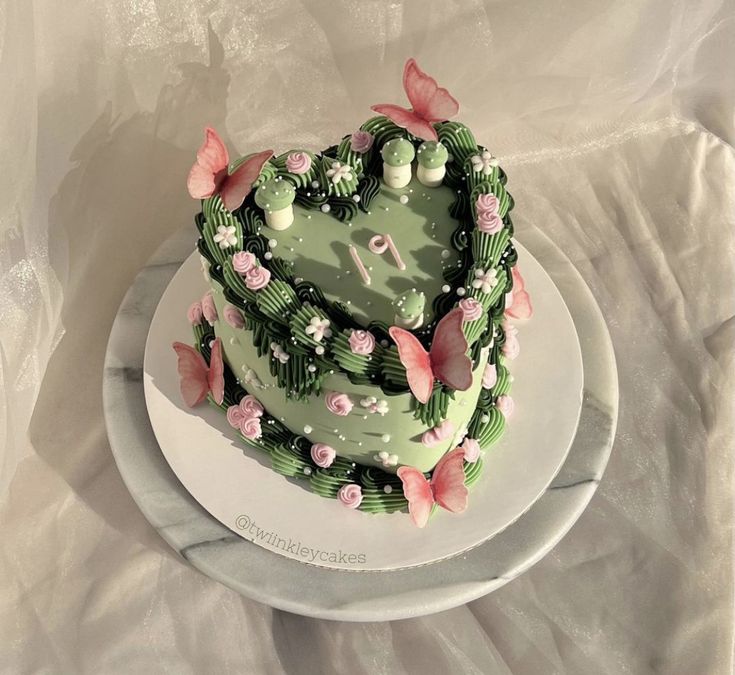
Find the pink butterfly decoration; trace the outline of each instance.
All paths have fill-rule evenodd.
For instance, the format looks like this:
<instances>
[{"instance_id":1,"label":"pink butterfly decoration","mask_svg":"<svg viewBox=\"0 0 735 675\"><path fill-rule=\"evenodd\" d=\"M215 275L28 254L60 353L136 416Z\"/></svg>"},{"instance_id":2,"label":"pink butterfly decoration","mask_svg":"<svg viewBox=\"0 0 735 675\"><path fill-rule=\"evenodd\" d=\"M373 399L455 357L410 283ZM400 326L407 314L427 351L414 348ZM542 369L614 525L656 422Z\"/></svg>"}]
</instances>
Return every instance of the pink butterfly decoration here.
<instances>
[{"instance_id":1,"label":"pink butterfly decoration","mask_svg":"<svg viewBox=\"0 0 735 675\"><path fill-rule=\"evenodd\" d=\"M210 362L208 366L202 354L189 345L174 341L173 346L178 358L178 370L180 377L180 391L185 403L191 408L204 401L210 391L215 402L221 404L224 397L224 372L222 354L222 347L220 338L216 338L212 345Z\"/></svg>"},{"instance_id":2,"label":"pink butterfly decoration","mask_svg":"<svg viewBox=\"0 0 735 675\"><path fill-rule=\"evenodd\" d=\"M458 307L448 313L437 325L430 351L426 351L415 336L403 328L392 326L389 330L390 335L396 343L400 359L406 370L409 387L418 401L425 404L431 395L434 379L438 379L452 389L464 391L472 386L472 364L466 353L468 346L462 328L464 314L462 309Z\"/></svg>"},{"instance_id":3,"label":"pink butterfly decoration","mask_svg":"<svg viewBox=\"0 0 735 675\"><path fill-rule=\"evenodd\" d=\"M513 287L511 293L512 302L506 310L506 314L513 318L520 319L527 319L531 317L533 310L529 295L525 288L525 282L517 265L512 268Z\"/></svg>"},{"instance_id":4,"label":"pink butterfly decoration","mask_svg":"<svg viewBox=\"0 0 735 675\"><path fill-rule=\"evenodd\" d=\"M444 455L435 468L430 482L418 469L407 466L400 467L396 472L403 484L403 491L409 505L409 512L414 523L418 528L423 528L427 523L435 503L452 513L461 513L467 508L468 498L468 491L465 484L464 461L465 449L460 447Z\"/></svg>"},{"instance_id":5,"label":"pink butterfly decoration","mask_svg":"<svg viewBox=\"0 0 735 675\"><path fill-rule=\"evenodd\" d=\"M439 140L432 123L446 120L456 115L459 110L459 104L449 93L446 89L439 87L436 81L421 70L412 57L405 64L403 76L403 86L412 107L408 109L392 104L380 104L372 106L372 110L386 116L399 126L406 129L415 136L427 140Z\"/></svg>"},{"instance_id":6,"label":"pink butterfly decoration","mask_svg":"<svg viewBox=\"0 0 735 675\"><path fill-rule=\"evenodd\" d=\"M207 127L205 131L205 141L198 151L196 160L188 176L187 187L190 195L196 199L204 199L219 193L225 207L230 211L237 209L243 202L259 175L265 162L273 155L273 150L268 150L255 154L237 167L232 173L228 173L229 155L223 142L214 129Z\"/></svg>"}]
</instances>

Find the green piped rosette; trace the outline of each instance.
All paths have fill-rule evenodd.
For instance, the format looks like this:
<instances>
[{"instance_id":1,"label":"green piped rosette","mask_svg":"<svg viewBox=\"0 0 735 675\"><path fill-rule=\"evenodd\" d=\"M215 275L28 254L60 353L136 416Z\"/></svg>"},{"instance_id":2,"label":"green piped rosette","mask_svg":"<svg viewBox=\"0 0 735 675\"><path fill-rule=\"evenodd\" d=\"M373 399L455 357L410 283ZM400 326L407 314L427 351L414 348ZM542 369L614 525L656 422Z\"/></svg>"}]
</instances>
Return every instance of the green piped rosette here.
<instances>
[{"instance_id":1,"label":"green piped rosette","mask_svg":"<svg viewBox=\"0 0 735 675\"><path fill-rule=\"evenodd\" d=\"M406 371L391 340L383 348L379 341L388 339L387 326L375 323L362 327L352 317L346 304L329 302L318 288L293 276L292 265L270 253L263 209L254 199L255 189L279 177L294 189L295 204L306 210L323 210L342 223L349 223L359 210L369 212L371 202L380 191L383 166L382 148L390 141L410 143L415 154L423 142L381 115L367 120L360 129L373 135L373 145L365 154L352 151L349 135L321 153L305 152L312 161L309 170L299 175L289 172L286 162L291 150L267 161L242 206L230 214L217 196L204 200L196 221L201 237L197 247L210 266L211 277L223 286L224 297L242 311L246 328L259 355L269 354L274 343L288 355L288 360L269 359L271 373L287 397L303 400L321 393L321 381L332 371L342 372L354 382L367 382L380 387L387 396L409 392ZM512 287L511 269L518 257L511 239L513 199L505 188L506 175L497 165L487 174L474 168L472 158L484 151L465 124L449 121L434 124L438 137L448 156L443 184L457 193L448 213L457 223L450 240L460 265L447 266L441 274L449 290L428 301L437 319L449 312L463 296L477 299L485 310L483 316L462 326L475 366L482 356L496 365L498 377L492 390L482 389L467 429L485 451L503 434L506 419L495 406L496 399L510 390L511 379L499 350L504 340L502 325L506 294ZM269 454L274 471L309 482L312 490L325 497L334 498L342 485L355 482L362 488L363 500L359 508L372 513L406 509L400 478L375 466L362 466L339 456L329 468L318 467L310 457L308 441L265 413L262 438L242 440ZM251 251L272 276L268 284L257 292L247 288L244 278L232 268L232 254L242 250ZM444 420L453 392L437 382L426 405L414 400L413 414L429 428ZM491 236L476 229L475 202L479 194L495 194L504 228ZM352 353L348 341L351 329L371 329L378 342L371 356ZM222 410L238 402L246 393L226 364L226 395ZM476 269L494 269L497 282L488 294L473 285ZM305 331L313 317L329 321L330 336L317 341ZM208 361L208 341L214 337L208 324L194 328L196 344ZM214 240L221 226L234 227L235 243L224 248ZM465 464L466 484L474 484L482 470L482 460ZM415 332L428 350L436 325L436 320ZM336 182L328 173L336 162L351 169ZM246 157L230 165L233 172Z\"/></svg>"}]
</instances>

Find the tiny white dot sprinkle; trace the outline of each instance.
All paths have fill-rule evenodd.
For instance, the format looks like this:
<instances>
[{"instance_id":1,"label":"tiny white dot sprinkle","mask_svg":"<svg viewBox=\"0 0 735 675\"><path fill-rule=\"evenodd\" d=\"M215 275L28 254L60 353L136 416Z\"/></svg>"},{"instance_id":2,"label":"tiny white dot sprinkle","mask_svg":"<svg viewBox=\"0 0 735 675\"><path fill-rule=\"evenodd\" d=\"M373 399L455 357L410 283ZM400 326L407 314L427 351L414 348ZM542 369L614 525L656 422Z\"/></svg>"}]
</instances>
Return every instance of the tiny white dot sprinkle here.
<instances>
[{"instance_id":1,"label":"tiny white dot sprinkle","mask_svg":"<svg viewBox=\"0 0 735 675\"><path fill-rule=\"evenodd\" d=\"M465 295L466 293L466 292L465 288L461 287L457 289L457 295L461 297Z\"/></svg>"},{"instance_id":2,"label":"tiny white dot sprinkle","mask_svg":"<svg viewBox=\"0 0 735 675\"><path fill-rule=\"evenodd\" d=\"M451 288L448 284L444 284L441 289L443 293L447 293L450 292Z\"/></svg>"},{"instance_id":3,"label":"tiny white dot sprinkle","mask_svg":"<svg viewBox=\"0 0 735 675\"><path fill-rule=\"evenodd\" d=\"M330 205L328 204L323 204L321 207L321 211L324 213L328 213L331 209Z\"/></svg>"},{"instance_id":4,"label":"tiny white dot sprinkle","mask_svg":"<svg viewBox=\"0 0 735 675\"><path fill-rule=\"evenodd\" d=\"M317 181L312 181L311 186L314 188L318 188L319 186L319 182Z\"/></svg>"},{"instance_id":5,"label":"tiny white dot sprinkle","mask_svg":"<svg viewBox=\"0 0 735 675\"><path fill-rule=\"evenodd\" d=\"M325 350L323 346L320 345L316 347L315 352L319 355L323 355Z\"/></svg>"},{"instance_id":6,"label":"tiny white dot sprinkle","mask_svg":"<svg viewBox=\"0 0 735 675\"><path fill-rule=\"evenodd\" d=\"M441 251L441 258L443 259L447 259L451 255L449 250L445 249Z\"/></svg>"},{"instance_id":7,"label":"tiny white dot sprinkle","mask_svg":"<svg viewBox=\"0 0 735 675\"><path fill-rule=\"evenodd\" d=\"M244 372L247 372L249 369L246 363L241 366L241 370Z\"/></svg>"},{"instance_id":8,"label":"tiny white dot sprinkle","mask_svg":"<svg viewBox=\"0 0 735 675\"><path fill-rule=\"evenodd\" d=\"M312 373L316 372L317 369L315 365L311 364L308 367L308 371Z\"/></svg>"},{"instance_id":9,"label":"tiny white dot sprinkle","mask_svg":"<svg viewBox=\"0 0 735 675\"><path fill-rule=\"evenodd\" d=\"M390 434L383 434L381 437L382 442L385 443L389 443L391 439L391 438Z\"/></svg>"},{"instance_id":10,"label":"tiny white dot sprinkle","mask_svg":"<svg viewBox=\"0 0 735 675\"><path fill-rule=\"evenodd\" d=\"M360 202L360 195L356 194L352 196L353 201L357 203Z\"/></svg>"},{"instance_id":11,"label":"tiny white dot sprinkle","mask_svg":"<svg viewBox=\"0 0 735 675\"><path fill-rule=\"evenodd\" d=\"M267 260L271 260L273 256L271 252L269 251L264 254L264 258Z\"/></svg>"},{"instance_id":12,"label":"tiny white dot sprinkle","mask_svg":"<svg viewBox=\"0 0 735 675\"><path fill-rule=\"evenodd\" d=\"M389 485L385 485L383 489L385 494L391 494L393 490L392 486L388 484Z\"/></svg>"},{"instance_id":13,"label":"tiny white dot sprinkle","mask_svg":"<svg viewBox=\"0 0 735 675\"><path fill-rule=\"evenodd\" d=\"M399 199L400 203L405 205L406 204L407 204L409 200L407 195L401 195Z\"/></svg>"},{"instance_id":14,"label":"tiny white dot sprinkle","mask_svg":"<svg viewBox=\"0 0 735 675\"><path fill-rule=\"evenodd\" d=\"M312 432L313 430L313 428L309 425L305 425L303 428L304 433L308 434Z\"/></svg>"},{"instance_id":15,"label":"tiny white dot sprinkle","mask_svg":"<svg viewBox=\"0 0 735 675\"><path fill-rule=\"evenodd\" d=\"M304 467L303 472L307 476L312 474L312 470L311 467L307 467Z\"/></svg>"}]
</instances>

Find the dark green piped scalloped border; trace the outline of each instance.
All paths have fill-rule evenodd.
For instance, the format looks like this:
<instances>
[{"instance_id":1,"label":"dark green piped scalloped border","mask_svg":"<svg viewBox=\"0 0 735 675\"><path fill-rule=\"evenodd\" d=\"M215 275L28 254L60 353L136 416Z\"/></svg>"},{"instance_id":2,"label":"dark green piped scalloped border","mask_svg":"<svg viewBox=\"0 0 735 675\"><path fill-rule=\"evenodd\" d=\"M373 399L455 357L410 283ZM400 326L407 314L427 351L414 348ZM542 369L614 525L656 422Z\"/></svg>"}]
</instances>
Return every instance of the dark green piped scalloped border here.
<instances>
[{"instance_id":1,"label":"dark green piped scalloped border","mask_svg":"<svg viewBox=\"0 0 735 675\"><path fill-rule=\"evenodd\" d=\"M241 207L230 214L217 196L204 200L202 212L194 218L200 234L199 251L210 263L210 274L223 288L225 299L242 311L247 329L252 331L257 354L265 355L274 341L292 356L286 365L270 359L271 373L289 398L304 399L320 393L322 380L333 371L343 372L353 383L378 385L387 396L409 391L403 368L394 345L380 351L368 370L355 360L340 359L327 341L323 355L316 355L313 346L295 338L290 324L299 306L311 305L315 312L329 319L335 335L366 327L379 340L391 345L387 324L375 321L361 327L344 303L327 301L320 289L309 281L296 281L291 263L275 256L267 261L268 239L262 232L265 225L262 211L255 203L252 190ZM514 201L505 188L506 174L496 166L488 176L474 171L469 158L486 150L477 144L470 130L460 123L447 121L434 125L440 140L451 153L444 184L458 193L449 213L458 223L450 241L461 262L442 274L451 291L438 295L431 304L436 318L444 316L458 303L457 288L468 285L476 268L496 268L501 282L490 297L471 291L466 295L479 299L489 315L484 329L466 331L474 366L478 365L482 350L495 340L488 362L498 363L498 348L504 340L501 322L505 308L505 294L512 289L511 269L518 259L512 242L513 226L509 213ZM379 193L382 170L381 146L392 138L406 138L417 147L423 142L381 115L367 120L360 128L372 134L375 142L364 155L350 150L350 136L312 157L313 164L309 174L298 176L287 172L284 153L266 163L255 186L277 175L292 182L296 190L296 204L311 210L328 205L330 214L343 223L353 219L359 209L367 212L373 198ZM229 262L234 252L251 251L272 274L272 288L256 293L248 290ZM482 234L475 226L474 202L480 193L493 193L498 199L505 228L494 235ZM442 420L453 392L437 382L430 400L425 405L414 400L414 415L430 427ZM337 193L325 173L324 164L332 159L351 164L359 177L353 194ZM219 225L235 225L237 245L221 250L213 239ZM437 320L413 332L428 349Z\"/></svg>"},{"instance_id":2,"label":"dark green piped scalloped border","mask_svg":"<svg viewBox=\"0 0 735 675\"><path fill-rule=\"evenodd\" d=\"M311 442L305 437L294 433L266 410L261 420L262 437L255 441L239 436L245 444L255 447L270 455L272 469L283 475L307 481L313 491L323 497L335 498L342 485L353 483L361 487L363 499L358 509L374 513L406 510L408 505L403 493L402 483L398 477L377 467L359 464L338 456L329 468L318 467L311 458ZM502 436L505 428L505 419L495 406L496 397L509 393L511 381L507 370L501 362L498 366L498 379L492 390L483 389L468 427L468 436L477 439L482 449L486 450ZM237 405L248 392L242 388L226 362L224 366L224 398L221 406L208 397L209 403L224 412L232 405ZM211 355L210 344L215 338L214 329L206 323L194 327L196 347L209 364ZM464 462L465 483L469 488L478 480L483 468L482 458L473 463ZM385 493L385 485L391 485L391 493ZM431 478L433 471L424 474L427 479Z\"/></svg>"}]
</instances>

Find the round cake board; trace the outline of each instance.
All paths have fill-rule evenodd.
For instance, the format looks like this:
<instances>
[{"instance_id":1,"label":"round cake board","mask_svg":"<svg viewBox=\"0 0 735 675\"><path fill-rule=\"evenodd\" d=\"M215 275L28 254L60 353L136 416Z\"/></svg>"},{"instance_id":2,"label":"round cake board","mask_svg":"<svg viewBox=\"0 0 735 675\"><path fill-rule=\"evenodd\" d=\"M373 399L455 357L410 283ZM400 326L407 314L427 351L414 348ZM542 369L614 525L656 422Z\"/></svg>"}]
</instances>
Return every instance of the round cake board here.
<instances>
[{"instance_id":1,"label":"round cake board","mask_svg":"<svg viewBox=\"0 0 735 675\"><path fill-rule=\"evenodd\" d=\"M192 333L186 319L186 308L207 290L197 254L192 254L175 274L156 309L146 343L144 367L144 389L151 424L165 458L185 488L214 517L238 535L280 555L305 563L329 568L361 570L394 570L432 563L472 549L507 527L527 510L546 489L564 461L576 431L581 408L584 375L579 340L569 311L550 277L528 251L518 244L519 260L534 307L533 319L518 322L521 356L509 366L514 379L512 391L516 409L501 440L484 454L484 472L471 490L468 510L457 515L438 509L425 529L416 529L407 513L371 514L347 509L337 501L323 498L308 490L308 482L284 477L271 469L269 455L256 448L245 446L219 410L205 404L189 410L181 398L172 341L193 342Z\"/></svg>"}]
</instances>

